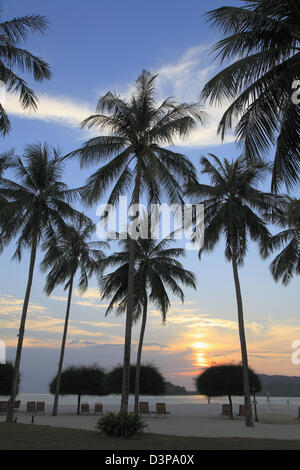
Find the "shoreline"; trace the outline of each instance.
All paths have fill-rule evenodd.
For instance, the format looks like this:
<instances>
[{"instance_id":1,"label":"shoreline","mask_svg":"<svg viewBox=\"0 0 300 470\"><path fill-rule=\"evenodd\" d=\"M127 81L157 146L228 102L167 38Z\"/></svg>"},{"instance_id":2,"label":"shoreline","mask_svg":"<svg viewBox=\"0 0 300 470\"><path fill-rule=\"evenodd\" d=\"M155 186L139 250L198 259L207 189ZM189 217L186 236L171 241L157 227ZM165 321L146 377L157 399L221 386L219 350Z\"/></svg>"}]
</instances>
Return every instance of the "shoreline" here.
<instances>
[{"instance_id":1,"label":"shoreline","mask_svg":"<svg viewBox=\"0 0 300 470\"><path fill-rule=\"evenodd\" d=\"M238 412L238 405L234 405L235 420L231 420L221 415L222 405L218 403L204 404L171 404L166 406L170 414L162 417L148 416L144 418L148 426L145 432L152 433L179 436L245 438L290 440L300 440L300 419L297 419L299 406L293 405L258 405L257 409L260 422L256 423L253 428L246 427L243 417L236 416ZM94 430L100 415L90 414L76 415L76 405L59 405L58 416L54 417L51 415L52 405L45 405L45 414L35 415L24 413L24 406L17 415L17 423L30 424L33 416L35 420L33 424L76 429ZM104 413L111 411L119 412L119 405L107 405L103 409ZM273 419L274 415L279 422L270 424L263 421ZM0 422L5 422L5 415L0 416Z\"/></svg>"}]
</instances>

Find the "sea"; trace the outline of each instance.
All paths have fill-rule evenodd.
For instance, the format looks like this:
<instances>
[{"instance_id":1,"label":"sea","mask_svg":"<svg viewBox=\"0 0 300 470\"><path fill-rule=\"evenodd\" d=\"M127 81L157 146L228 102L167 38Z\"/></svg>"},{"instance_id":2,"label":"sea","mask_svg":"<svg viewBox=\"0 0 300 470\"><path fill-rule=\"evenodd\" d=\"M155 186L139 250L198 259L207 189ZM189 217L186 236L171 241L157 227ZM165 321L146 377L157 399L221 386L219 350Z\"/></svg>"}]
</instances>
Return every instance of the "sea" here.
<instances>
[{"instance_id":1,"label":"sea","mask_svg":"<svg viewBox=\"0 0 300 470\"><path fill-rule=\"evenodd\" d=\"M168 405L184 405L189 404L193 405L200 404L207 404L208 400L206 396L200 395L165 395L161 396L141 396L139 401L147 401L151 404L159 401L164 402ZM285 405L300 406L300 397L286 397L258 396L255 398L257 405ZM25 404L28 401L38 401L45 402L45 405L49 405L53 404L54 396L50 394L42 393L20 393L16 398ZM101 402L105 405L112 405L116 406L120 404L121 397L120 395L96 396L87 396L81 395L81 403L86 402L92 403ZM77 395L66 395L64 396L60 396L59 403L61 405L76 405L77 401ZM228 397L217 397L209 399L211 404L228 403ZM244 400L243 397L233 397L233 402L237 404L243 404ZM134 395L129 395L129 405L134 405ZM8 400L8 397L0 396L0 400Z\"/></svg>"}]
</instances>

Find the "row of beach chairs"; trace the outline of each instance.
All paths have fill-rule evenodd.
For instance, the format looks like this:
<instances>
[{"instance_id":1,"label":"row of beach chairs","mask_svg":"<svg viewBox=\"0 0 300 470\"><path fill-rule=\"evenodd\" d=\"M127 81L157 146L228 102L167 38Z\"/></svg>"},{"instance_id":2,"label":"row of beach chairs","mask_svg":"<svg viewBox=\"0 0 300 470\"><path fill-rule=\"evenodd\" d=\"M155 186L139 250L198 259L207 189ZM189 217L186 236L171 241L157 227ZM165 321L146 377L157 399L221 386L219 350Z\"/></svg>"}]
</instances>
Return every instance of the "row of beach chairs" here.
<instances>
[{"instance_id":1,"label":"row of beach chairs","mask_svg":"<svg viewBox=\"0 0 300 470\"><path fill-rule=\"evenodd\" d=\"M89 403L82 403L80 407L80 414L90 414L92 410L91 411ZM103 412L103 404L101 403L95 403L93 413L96 414L102 414Z\"/></svg>"},{"instance_id":2,"label":"row of beach chairs","mask_svg":"<svg viewBox=\"0 0 300 470\"><path fill-rule=\"evenodd\" d=\"M165 416L165 417L169 414L171 414L166 410L166 406L165 403L156 403L156 411L150 411L149 408L149 403L147 402L139 402L139 413L143 415L150 415L148 416L155 415L156 417L161 416Z\"/></svg>"},{"instance_id":3,"label":"row of beach chairs","mask_svg":"<svg viewBox=\"0 0 300 470\"><path fill-rule=\"evenodd\" d=\"M166 416L171 413L169 413L166 409L166 407L165 403L156 403L156 411L150 411L149 408L149 403L147 402L139 402L139 413L143 415L147 415L152 416L150 415L161 416ZM80 409L80 414L90 414L91 412L90 405L87 403L82 403ZM103 407L102 403L95 403L93 414L102 414L103 412Z\"/></svg>"},{"instance_id":4,"label":"row of beach chairs","mask_svg":"<svg viewBox=\"0 0 300 470\"><path fill-rule=\"evenodd\" d=\"M26 413L35 414L43 414L45 411L45 402L41 402L29 401L27 403L26 409ZM8 411L9 405L9 401L0 401L0 413L7 413ZM20 411L21 401L19 400L15 402L14 411L14 412L18 412Z\"/></svg>"}]
</instances>

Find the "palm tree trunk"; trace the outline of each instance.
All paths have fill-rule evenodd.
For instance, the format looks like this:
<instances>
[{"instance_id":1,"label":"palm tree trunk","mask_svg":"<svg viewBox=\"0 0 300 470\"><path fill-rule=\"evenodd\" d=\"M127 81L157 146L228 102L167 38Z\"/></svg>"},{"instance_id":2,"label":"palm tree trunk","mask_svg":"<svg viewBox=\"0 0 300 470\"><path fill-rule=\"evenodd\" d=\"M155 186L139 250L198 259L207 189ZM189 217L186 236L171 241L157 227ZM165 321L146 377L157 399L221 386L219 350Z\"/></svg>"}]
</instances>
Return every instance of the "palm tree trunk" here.
<instances>
[{"instance_id":1,"label":"palm tree trunk","mask_svg":"<svg viewBox=\"0 0 300 470\"><path fill-rule=\"evenodd\" d=\"M130 365L131 343L132 321L132 315L134 295L134 275L135 253L135 240L130 237L129 244L129 264L128 281L127 304L125 331L124 353L123 362L122 392L120 412L128 412L129 385L130 379ZM139 204L141 177L141 160L137 155L137 169L132 200L132 204Z\"/></svg>"},{"instance_id":2,"label":"palm tree trunk","mask_svg":"<svg viewBox=\"0 0 300 470\"><path fill-rule=\"evenodd\" d=\"M233 274L234 278L236 294L238 315L239 333L242 359L243 375L244 398L245 408L245 422L246 426L254 426L252 410L251 404L250 387L249 377L248 362L246 341L244 323L243 312L243 308L239 278L238 274L237 259L235 250L233 250L232 259Z\"/></svg>"},{"instance_id":3,"label":"palm tree trunk","mask_svg":"<svg viewBox=\"0 0 300 470\"><path fill-rule=\"evenodd\" d=\"M230 406L230 419L232 420L234 419L233 414L233 410L232 399L231 395L228 395L229 402Z\"/></svg>"},{"instance_id":4,"label":"palm tree trunk","mask_svg":"<svg viewBox=\"0 0 300 470\"><path fill-rule=\"evenodd\" d=\"M56 385L54 402L53 407L52 415L57 416L58 405L60 388L61 376L63 364L65 348L67 333L69 317L71 304L73 285L73 275L70 280L70 282L68 294L67 306L64 327L63 336L62 340L60 356L58 368Z\"/></svg>"},{"instance_id":5,"label":"palm tree trunk","mask_svg":"<svg viewBox=\"0 0 300 470\"><path fill-rule=\"evenodd\" d=\"M136 367L135 386L135 393L134 414L138 414L139 397L140 385L140 373L141 359L143 343L146 324L147 318L147 299L145 299L143 307L143 312L141 328L138 348L137 357Z\"/></svg>"},{"instance_id":6,"label":"palm tree trunk","mask_svg":"<svg viewBox=\"0 0 300 470\"><path fill-rule=\"evenodd\" d=\"M18 341L15 360L13 376L11 392L8 413L7 412L6 422L13 422L13 411L17 393L20 367L25 327L26 318L29 304L31 289L32 285L35 262L37 249L37 235L35 234L32 240L31 252L29 270L27 285L23 305L19 331L18 337Z\"/></svg>"}]
</instances>

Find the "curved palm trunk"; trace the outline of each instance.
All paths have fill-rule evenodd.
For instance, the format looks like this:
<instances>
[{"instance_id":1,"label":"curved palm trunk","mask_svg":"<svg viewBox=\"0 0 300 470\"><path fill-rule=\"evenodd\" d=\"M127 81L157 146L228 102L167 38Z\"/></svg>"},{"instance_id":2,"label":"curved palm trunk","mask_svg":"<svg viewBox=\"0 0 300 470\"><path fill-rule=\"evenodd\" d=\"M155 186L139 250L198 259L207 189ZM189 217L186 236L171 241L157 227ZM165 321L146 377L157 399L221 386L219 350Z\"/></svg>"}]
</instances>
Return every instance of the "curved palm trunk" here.
<instances>
[{"instance_id":1,"label":"curved palm trunk","mask_svg":"<svg viewBox=\"0 0 300 470\"><path fill-rule=\"evenodd\" d=\"M147 318L147 298L144 303L142 321L139 342L137 356L136 368L135 385L135 393L134 414L138 414L139 399L140 383L140 373L141 359L143 343L146 324Z\"/></svg>"},{"instance_id":2,"label":"curved palm trunk","mask_svg":"<svg viewBox=\"0 0 300 470\"><path fill-rule=\"evenodd\" d=\"M59 397L61 377L62 370L64 357L65 348L67 333L69 317L71 304L73 285L73 275L70 280L70 282L68 294L67 306L64 327L63 336L62 340L60 356L58 368L56 386L55 395L52 413L53 417L57 415Z\"/></svg>"},{"instance_id":3,"label":"curved palm trunk","mask_svg":"<svg viewBox=\"0 0 300 470\"><path fill-rule=\"evenodd\" d=\"M122 394L121 399L121 406L120 408L121 412L128 412L129 385L130 379L130 365L131 343L132 321L132 315L134 295L134 275L135 253L135 245L134 240L130 237L129 250L129 263L128 282L127 305L125 329L124 355L123 360ZM138 157L137 164L137 170L132 200L132 204L138 204L140 195L141 173L141 159Z\"/></svg>"},{"instance_id":4,"label":"curved palm trunk","mask_svg":"<svg viewBox=\"0 0 300 470\"><path fill-rule=\"evenodd\" d=\"M236 256L236 253L233 252L232 259L232 263L235 286L236 294L238 315L239 333L242 359L243 375L244 398L245 408L245 422L246 426L254 426L252 410L251 404L250 387L249 377L248 362L246 341L244 324L243 311L243 307L241 293Z\"/></svg>"},{"instance_id":5,"label":"curved palm trunk","mask_svg":"<svg viewBox=\"0 0 300 470\"><path fill-rule=\"evenodd\" d=\"M20 367L25 327L26 318L29 304L31 290L35 263L37 248L37 237L38 236L34 235L32 241L30 261L28 278L24 301L23 304L22 312L18 337L18 341L15 360L11 392L8 413L7 412L6 422L13 422L13 414L14 406L17 394L19 373Z\"/></svg>"}]
</instances>

